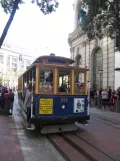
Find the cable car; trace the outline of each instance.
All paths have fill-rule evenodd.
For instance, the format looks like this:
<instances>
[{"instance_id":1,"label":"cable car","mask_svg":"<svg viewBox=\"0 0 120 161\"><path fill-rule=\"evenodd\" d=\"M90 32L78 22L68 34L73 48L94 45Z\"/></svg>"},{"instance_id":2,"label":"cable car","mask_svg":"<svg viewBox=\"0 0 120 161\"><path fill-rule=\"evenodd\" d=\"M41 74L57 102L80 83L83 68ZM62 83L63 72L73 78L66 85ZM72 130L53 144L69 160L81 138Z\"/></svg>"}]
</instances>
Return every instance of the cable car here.
<instances>
[{"instance_id":1,"label":"cable car","mask_svg":"<svg viewBox=\"0 0 120 161\"><path fill-rule=\"evenodd\" d=\"M18 82L18 102L20 107L20 111L25 127L30 130L33 130L38 127L40 128L42 134L58 132L73 131L77 130L76 122L84 124L90 119L89 112L88 102L87 89L87 81L88 69L79 67L73 66L74 60L68 58L57 56L51 54L48 56L41 56L36 59L23 74L19 77ZM30 114L28 117L28 110L25 106L25 92L30 82L32 84L32 88L33 94L31 95L30 110ZM29 119L30 126L27 125L27 119Z\"/></svg>"}]
</instances>

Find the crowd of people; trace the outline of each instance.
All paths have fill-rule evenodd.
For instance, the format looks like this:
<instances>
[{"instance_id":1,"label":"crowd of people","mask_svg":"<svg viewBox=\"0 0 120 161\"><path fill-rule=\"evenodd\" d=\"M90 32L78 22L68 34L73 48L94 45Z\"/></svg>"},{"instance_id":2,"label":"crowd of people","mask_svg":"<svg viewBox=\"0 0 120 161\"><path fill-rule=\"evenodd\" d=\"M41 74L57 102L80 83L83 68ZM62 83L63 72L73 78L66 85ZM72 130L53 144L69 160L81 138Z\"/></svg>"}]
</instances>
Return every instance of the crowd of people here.
<instances>
[{"instance_id":1,"label":"crowd of people","mask_svg":"<svg viewBox=\"0 0 120 161\"><path fill-rule=\"evenodd\" d=\"M101 100L101 104L104 110L106 107L110 108L111 111L115 111L116 107L116 101L119 100L120 100L120 86L117 90L113 90L109 87L108 89L103 89L92 91L90 93L90 97L96 99L99 97Z\"/></svg>"},{"instance_id":2,"label":"crowd of people","mask_svg":"<svg viewBox=\"0 0 120 161\"><path fill-rule=\"evenodd\" d=\"M6 86L0 86L0 109L5 109L5 98L7 98L9 103L9 107L7 108L11 109L11 115L12 113L13 107L14 97L14 93L11 88L7 88Z\"/></svg>"}]
</instances>

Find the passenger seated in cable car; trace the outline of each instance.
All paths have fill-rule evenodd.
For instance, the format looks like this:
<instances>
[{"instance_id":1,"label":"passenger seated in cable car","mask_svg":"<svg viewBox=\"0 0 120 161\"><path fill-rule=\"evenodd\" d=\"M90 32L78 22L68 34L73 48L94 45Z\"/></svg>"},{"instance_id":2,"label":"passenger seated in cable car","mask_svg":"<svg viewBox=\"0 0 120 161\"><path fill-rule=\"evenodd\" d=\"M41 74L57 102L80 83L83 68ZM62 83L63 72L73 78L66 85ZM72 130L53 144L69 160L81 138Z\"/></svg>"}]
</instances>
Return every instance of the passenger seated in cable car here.
<instances>
[{"instance_id":1,"label":"passenger seated in cable car","mask_svg":"<svg viewBox=\"0 0 120 161\"><path fill-rule=\"evenodd\" d=\"M52 91L53 88L50 82L44 82L39 84L41 85L38 87L40 87L40 91Z\"/></svg>"},{"instance_id":2,"label":"passenger seated in cable car","mask_svg":"<svg viewBox=\"0 0 120 161\"><path fill-rule=\"evenodd\" d=\"M53 82L53 73L50 73L48 77L46 78L46 82Z\"/></svg>"},{"instance_id":3,"label":"passenger seated in cable car","mask_svg":"<svg viewBox=\"0 0 120 161\"><path fill-rule=\"evenodd\" d=\"M51 72L45 79L43 78L40 83L40 90L43 91L52 91L53 89L53 75Z\"/></svg>"},{"instance_id":4,"label":"passenger seated in cable car","mask_svg":"<svg viewBox=\"0 0 120 161\"><path fill-rule=\"evenodd\" d=\"M84 83L81 83L80 88L80 92L84 92Z\"/></svg>"},{"instance_id":5,"label":"passenger seated in cable car","mask_svg":"<svg viewBox=\"0 0 120 161\"><path fill-rule=\"evenodd\" d=\"M63 83L59 88L59 92L65 92L65 89Z\"/></svg>"},{"instance_id":6,"label":"passenger seated in cable car","mask_svg":"<svg viewBox=\"0 0 120 161\"><path fill-rule=\"evenodd\" d=\"M67 87L66 92L70 92L70 85L67 85Z\"/></svg>"},{"instance_id":7,"label":"passenger seated in cable car","mask_svg":"<svg viewBox=\"0 0 120 161\"><path fill-rule=\"evenodd\" d=\"M67 92L67 86L64 82L60 87L59 90L59 92Z\"/></svg>"}]
</instances>

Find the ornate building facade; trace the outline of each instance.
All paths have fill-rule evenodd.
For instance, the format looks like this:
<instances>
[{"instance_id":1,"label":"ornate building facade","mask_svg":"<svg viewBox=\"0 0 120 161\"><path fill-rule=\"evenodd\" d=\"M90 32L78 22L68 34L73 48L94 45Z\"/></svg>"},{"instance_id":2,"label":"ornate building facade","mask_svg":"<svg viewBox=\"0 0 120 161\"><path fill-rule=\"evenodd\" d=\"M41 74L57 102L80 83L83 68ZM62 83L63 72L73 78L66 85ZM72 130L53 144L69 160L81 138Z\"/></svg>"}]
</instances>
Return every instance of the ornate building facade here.
<instances>
[{"instance_id":1,"label":"ornate building facade","mask_svg":"<svg viewBox=\"0 0 120 161\"><path fill-rule=\"evenodd\" d=\"M108 37L105 37L101 40L95 40L89 41L87 37L87 35L85 35L81 29L81 20L79 12L81 0L75 0L74 5L74 30L73 32L69 34L68 42L70 47L71 58L75 60L75 65L87 68L89 69L88 77L90 82L91 89L106 88L110 86L113 90L115 86L115 40Z\"/></svg>"}]
</instances>

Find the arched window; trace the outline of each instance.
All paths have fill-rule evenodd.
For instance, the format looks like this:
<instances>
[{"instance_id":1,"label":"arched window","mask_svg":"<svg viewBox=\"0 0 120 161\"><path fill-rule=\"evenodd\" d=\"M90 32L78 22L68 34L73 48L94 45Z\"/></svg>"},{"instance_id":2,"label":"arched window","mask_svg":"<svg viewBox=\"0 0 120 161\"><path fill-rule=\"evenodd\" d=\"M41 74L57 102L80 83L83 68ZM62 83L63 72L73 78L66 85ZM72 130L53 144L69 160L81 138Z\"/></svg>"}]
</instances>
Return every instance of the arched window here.
<instances>
[{"instance_id":1,"label":"arched window","mask_svg":"<svg viewBox=\"0 0 120 161\"><path fill-rule=\"evenodd\" d=\"M94 52L93 57L93 64L92 62L93 66L93 89L99 89L100 88L100 84L103 84L99 81L102 81L102 79L100 79L99 71L102 70L103 70L103 57L101 49L98 49Z\"/></svg>"},{"instance_id":2,"label":"arched window","mask_svg":"<svg viewBox=\"0 0 120 161\"><path fill-rule=\"evenodd\" d=\"M79 54L78 53L75 59L75 63L78 68L81 64L82 66L82 56Z\"/></svg>"}]
</instances>

